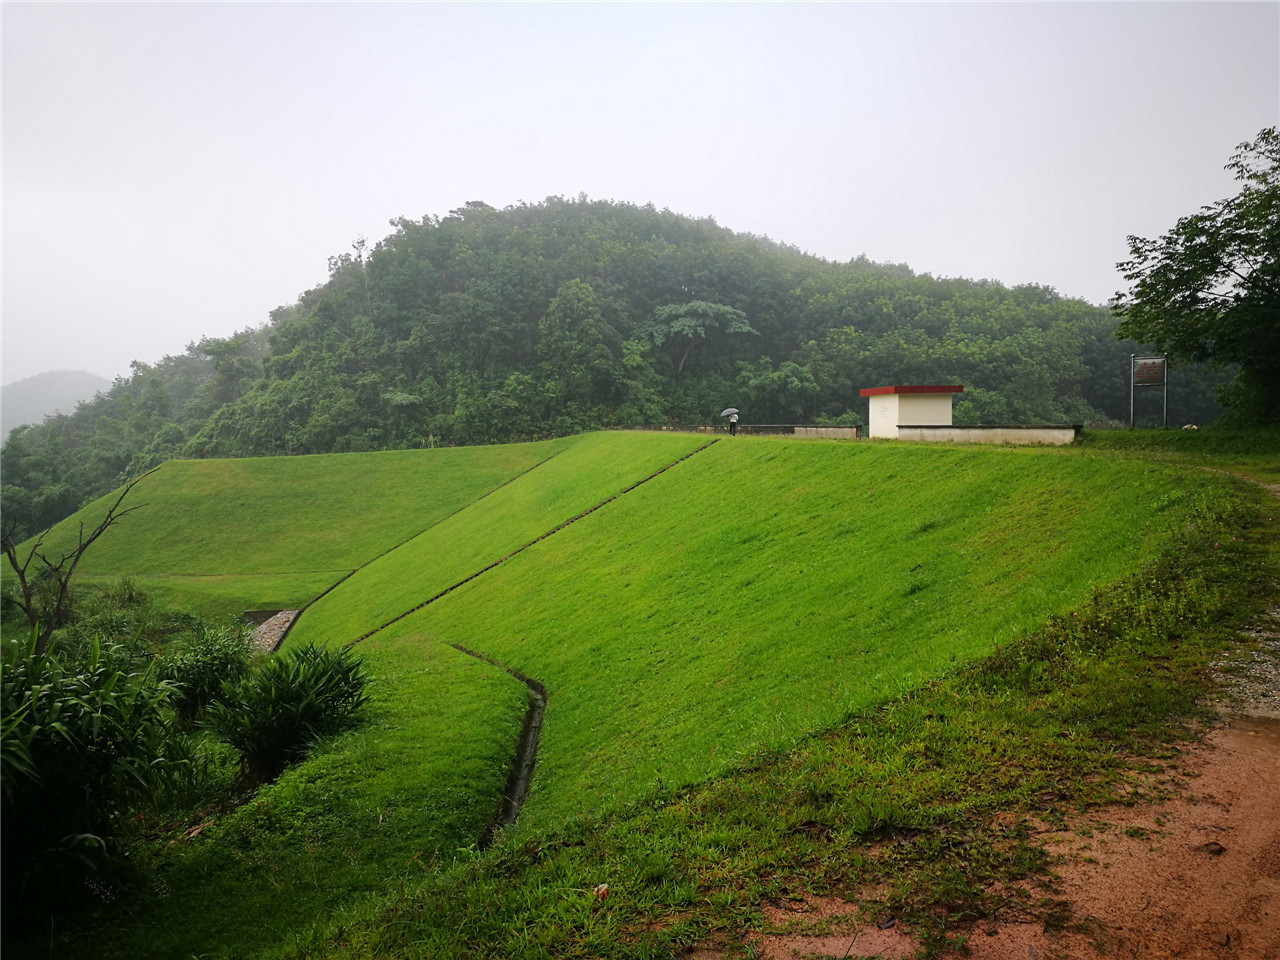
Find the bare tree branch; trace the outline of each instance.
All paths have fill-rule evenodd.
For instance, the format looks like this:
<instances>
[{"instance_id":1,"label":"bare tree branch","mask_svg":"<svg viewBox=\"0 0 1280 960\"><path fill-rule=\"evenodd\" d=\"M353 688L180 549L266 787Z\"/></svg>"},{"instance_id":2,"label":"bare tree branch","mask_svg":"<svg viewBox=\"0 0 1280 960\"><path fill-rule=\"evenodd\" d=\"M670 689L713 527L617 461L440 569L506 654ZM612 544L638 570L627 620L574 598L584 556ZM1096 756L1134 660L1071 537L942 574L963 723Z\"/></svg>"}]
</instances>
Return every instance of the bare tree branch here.
<instances>
[{"instance_id":1,"label":"bare tree branch","mask_svg":"<svg viewBox=\"0 0 1280 960\"><path fill-rule=\"evenodd\" d=\"M123 510L119 508L132 489L152 471L148 471L127 483L95 529L86 538L83 521L79 526L76 546L54 563L41 548L52 527L37 535L23 559L19 559L13 524L5 524L0 532L4 553L17 578L21 598L18 602L31 627L37 631L36 654L43 653L47 648L52 632L65 618L72 577L86 550L115 523L128 514L147 505L139 504ZM56 585L52 602L41 603L38 587L51 577ZM33 577L30 572L33 560L38 560L42 566Z\"/></svg>"}]
</instances>

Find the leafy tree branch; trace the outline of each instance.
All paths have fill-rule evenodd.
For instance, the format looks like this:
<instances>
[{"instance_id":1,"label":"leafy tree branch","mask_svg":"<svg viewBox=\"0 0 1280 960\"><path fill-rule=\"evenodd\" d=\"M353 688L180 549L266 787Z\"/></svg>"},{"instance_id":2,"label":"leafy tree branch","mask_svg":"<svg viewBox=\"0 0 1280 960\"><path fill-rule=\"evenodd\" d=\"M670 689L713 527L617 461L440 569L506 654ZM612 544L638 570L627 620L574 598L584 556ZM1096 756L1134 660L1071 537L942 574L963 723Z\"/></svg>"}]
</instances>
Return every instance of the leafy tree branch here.
<instances>
[{"instance_id":1,"label":"leafy tree branch","mask_svg":"<svg viewBox=\"0 0 1280 960\"><path fill-rule=\"evenodd\" d=\"M1171 230L1156 240L1129 236L1130 259L1117 265L1130 288L1112 298L1112 309L1122 319L1115 333L1166 350L1175 360L1239 366L1240 373L1226 397L1236 406L1264 419L1280 418L1280 134L1272 127L1262 130L1254 140L1241 144L1226 166L1241 184L1239 194L1216 202L1180 219Z\"/></svg>"}]
</instances>

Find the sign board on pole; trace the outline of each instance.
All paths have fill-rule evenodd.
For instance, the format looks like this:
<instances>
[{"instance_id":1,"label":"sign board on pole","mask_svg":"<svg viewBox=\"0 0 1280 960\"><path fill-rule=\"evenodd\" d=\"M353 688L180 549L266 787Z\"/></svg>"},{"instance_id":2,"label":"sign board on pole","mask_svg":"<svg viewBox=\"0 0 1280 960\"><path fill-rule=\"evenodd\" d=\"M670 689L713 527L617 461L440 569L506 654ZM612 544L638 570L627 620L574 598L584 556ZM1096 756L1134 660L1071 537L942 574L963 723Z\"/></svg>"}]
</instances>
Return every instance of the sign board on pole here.
<instances>
[{"instance_id":1,"label":"sign board on pole","mask_svg":"<svg viewBox=\"0 0 1280 960\"><path fill-rule=\"evenodd\" d=\"M1133 385L1164 385L1166 381L1166 357L1153 357L1133 358Z\"/></svg>"},{"instance_id":2,"label":"sign board on pole","mask_svg":"<svg viewBox=\"0 0 1280 960\"><path fill-rule=\"evenodd\" d=\"M1138 357L1131 354L1131 383L1130 428L1135 425L1135 408L1134 395L1138 386L1161 386L1163 395L1163 424L1167 429L1168 421L1168 383L1167 356Z\"/></svg>"}]
</instances>

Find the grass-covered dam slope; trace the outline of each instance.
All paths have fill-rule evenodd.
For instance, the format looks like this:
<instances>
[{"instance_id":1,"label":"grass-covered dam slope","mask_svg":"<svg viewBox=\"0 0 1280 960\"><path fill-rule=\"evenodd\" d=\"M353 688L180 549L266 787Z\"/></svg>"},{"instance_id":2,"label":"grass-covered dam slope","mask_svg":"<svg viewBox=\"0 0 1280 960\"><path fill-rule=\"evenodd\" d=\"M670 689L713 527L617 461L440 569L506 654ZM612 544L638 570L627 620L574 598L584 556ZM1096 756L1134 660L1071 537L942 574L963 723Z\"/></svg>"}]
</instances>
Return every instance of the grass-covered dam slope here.
<instances>
[{"instance_id":1,"label":"grass-covered dam slope","mask_svg":"<svg viewBox=\"0 0 1280 960\"><path fill-rule=\"evenodd\" d=\"M137 506L86 552L78 574L89 580L129 575L168 600L208 613L300 606L345 575L560 451L568 440L515 445L231 460L170 461L140 480L121 507ZM51 553L74 542L80 523L92 531L118 495L118 490L57 525L45 539Z\"/></svg>"},{"instance_id":2,"label":"grass-covered dam slope","mask_svg":"<svg viewBox=\"0 0 1280 960\"><path fill-rule=\"evenodd\" d=\"M1023 655L1051 615L1081 610L1051 631L1131 612L1163 662L1189 606L1139 601L1096 602L1162 565L1181 576L1175 538L1219 540L1207 520L1239 498L1237 481L1219 474L1080 450L984 448L736 437L705 447L701 437L614 433L574 437L504 483L470 485L461 510L439 512L419 535L362 566L306 612L288 642L344 642L394 618L355 647L375 678L371 718L188 841L139 847L152 878L104 928L49 937L57 955L106 957L277 956L649 956L625 943L651 929L678 956L693 940L686 918L720 910L700 931L755 909L783 843L818 844L795 823L836 823L838 847L859 863L858 843L889 823L929 823L931 803L956 813L997 780L1000 804L1094 772L1117 747L1098 732L1129 728L1131 714L1107 706L1149 688L1087 644L1071 652L1071 670L1100 680L1085 693L1039 673L1046 663L1026 663L1026 683L1045 686L1033 696L964 685L962 667L1007 644L995 664ZM485 854L476 847L498 810L529 695L497 663L540 681L548 696L531 793L517 823ZM1036 777L1003 761L1035 744ZM1191 667L1162 662L1155 681L1173 683ZM499 456L494 447L454 452L465 484L467 455ZM365 512L332 519L358 539ZM587 894L599 882L617 884L604 908ZM742 762L820 731L765 763ZM708 791L714 816L679 799ZM1200 577L1188 586L1195 599L1221 589ZM961 770L939 771L938 750L951 750ZM752 778L782 770L780 785L757 789ZM684 851L708 869L695 883ZM493 664L460 653L451 643L487 656ZM785 854L809 864L814 851Z\"/></svg>"},{"instance_id":3,"label":"grass-covered dam slope","mask_svg":"<svg viewBox=\"0 0 1280 960\"><path fill-rule=\"evenodd\" d=\"M553 457L439 522L406 544L361 568L338 588L315 603L294 625L291 642L349 642L393 619L578 516L665 469L706 444L707 438L696 435L623 433L613 432L578 436Z\"/></svg>"},{"instance_id":4,"label":"grass-covered dam slope","mask_svg":"<svg viewBox=\"0 0 1280 960\"><path fill-rule=\"evenodd\" d=\"M1159 550L1196 497L1209 495L1214 477L1177 475L1157 465L1087 457L1073 451L953 448L890 444L833 444L760 438L738 438L716 444L359 644L363 656L388 678L408 673L431 644L461 643L544 683L549 698L532 790L519 830L631 801L652 788L699 781L764 748L776 747L985 653L1065 611ZM399 589L405 579L441 584L458 576L448 543L471 550L469 532L464 525L449 539L404 561L399 550L382 559L382 580L407 609L416 598ZM618 434L598 449L609 458L594 465L579 446L571 483L588 484L594 469L613 470L628 445L648 438ZM369 602L353 577L326 597L327 609L358 607ZM569 456L568 452L526 476L529 480ZM334 638L348 636L354 626L346 619ZM553 495L542 487L534 503Z\"/></svg>"}]
</instances>

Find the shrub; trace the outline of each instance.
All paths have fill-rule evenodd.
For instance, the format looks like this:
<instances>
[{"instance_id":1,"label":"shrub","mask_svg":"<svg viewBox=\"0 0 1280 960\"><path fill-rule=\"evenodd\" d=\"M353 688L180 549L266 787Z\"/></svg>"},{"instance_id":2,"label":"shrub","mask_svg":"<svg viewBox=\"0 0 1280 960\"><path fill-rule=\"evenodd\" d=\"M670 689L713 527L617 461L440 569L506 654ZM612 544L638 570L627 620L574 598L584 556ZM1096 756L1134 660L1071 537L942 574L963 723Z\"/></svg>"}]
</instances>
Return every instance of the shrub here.
<instances>
[{"instance_id":1,"label":"shrub","mask_svg":"<svg viewBox=\"0 0 1280 960\"><path fill-rule=\"evenodd\" d=\"M110 640L113 646L126 646L138 657L150 657L170 642L200 631L205 626L196 617L157 605L131 578L123 577L104 588L87 587L77 590L67 622L56 635L61 649L60 659L65 663L84 659L94 639Z\"/></svg>"},{"instance_id":2,"label":"shrub","mask_svg":"<svg viewBox=\"0 0 1280 960\"><path fill-rule=\"evenodd\" d=\"M173 701L175 712L182 721L189 723L194 720L221 691L223 682L238 682L248 675L252 654L252 646L249 629L241 625L213 626L201 623L193 636L179 647L176 653L168 653L162 663L162 676L174 685Z\"/></svg>"},{"instance_id":3,"label":"shrub","mask_svg":"<svg viewBox=\"0 0 1280 960\"><path fill-rule=\"evenodd\" d=\"M112 828L131 802L147 794L164 765L168 687L157 680L149 664L139 663L127 650L93 641L83 663L64 662L54 647L36 654L37 636L34 630L28 640L4 642L0 670L0 707L3 717L0 771L3 781L3 883L5 899L36 891L32 883L50 892L66 888L65 875L98 863Z\"/></svg>"},{"instance_id":4,"label":"shrub","mask_svg":"<svg viewBox=\"0 0 1280 960\"><path fill-rule=\"evenodd\" d=\"M103 593L103 601L115 607L135 607L150 603L150 598L134 578L127 576L121 576L110 584Z\"/></svg>"},{"instance_id":5,"label":"shrub","mask_svg":"<svg viewBox=\"0 0 1280 960\"><path fill-rule=\"evenodd\" d=\"M289 763L299 759L313 741L351 726L368 698L364 691L368 678L360 661L350 651L308 645L288 654L267 660L258 672L238 682L223 682L220 696L207 706L204 723L240 752L242 767L249 779L262 783L277 777Z\"/></svg>"},{"instance_id":6,"label":"shrub","mask_svg":"<svg viewBox=\"0 0 1280 960\"><path fill-rule=\"evenodd\" d=\"M837 416L833 416L825 414L820 414L814 418L814 422L819 425L838 426L865 426L865 421L862 415L853 411L846 411Z\"/></svg>"}]
</instances>

